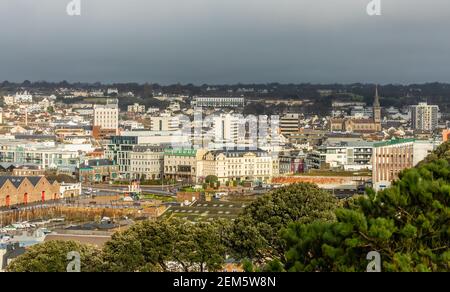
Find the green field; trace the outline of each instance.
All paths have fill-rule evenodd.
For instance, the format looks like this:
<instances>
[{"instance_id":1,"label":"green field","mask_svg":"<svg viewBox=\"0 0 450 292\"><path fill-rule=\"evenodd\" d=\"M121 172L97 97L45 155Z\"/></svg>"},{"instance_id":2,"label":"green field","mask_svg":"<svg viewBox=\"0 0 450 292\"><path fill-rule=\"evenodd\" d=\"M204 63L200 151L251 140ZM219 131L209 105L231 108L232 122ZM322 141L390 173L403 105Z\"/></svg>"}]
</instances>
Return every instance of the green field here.
<instances>
[{"instance_id":1,"label":"green field","mask_svg":"<svg viewBox=\"0 0 450 292\"><path fill-rule=\"evenodd\" d=\"M167 196L152 194L142 194L140 198L145 200L159 200L163 202L176 202L176 198L171 196Z\"/></svg>"}]
</instances>

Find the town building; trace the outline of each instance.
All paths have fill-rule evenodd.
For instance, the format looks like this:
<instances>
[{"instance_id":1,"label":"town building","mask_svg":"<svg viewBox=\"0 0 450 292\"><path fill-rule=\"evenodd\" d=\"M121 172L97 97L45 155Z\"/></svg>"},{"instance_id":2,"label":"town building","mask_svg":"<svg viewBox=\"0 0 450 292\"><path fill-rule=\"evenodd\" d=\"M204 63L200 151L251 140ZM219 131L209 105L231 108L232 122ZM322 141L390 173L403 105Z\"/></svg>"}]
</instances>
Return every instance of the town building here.
<instances>
[{"instance_id":1,"label":"town building","mask_svg":"<svg viewBox=\"0 0 450 292\"><path fill-rule=\"evenodd\" d=\"M429 105L425 102L417 105L411 106L411 118L412 130L427 131L433 132L438 126L439 106L435 105Z\"/></svg>"},{"instance_id":2,"label":"town building","mask_svg":"<svg viewBox=\"0 0 450 292\"><path fill-rule=\"evenodd\" d=\"M117 95L119 94L119 90L116 88L108 88L107 91L107 95L110 96Z\"/></svg>"},{"instance_id":3,"label":"town building","mask_svg":"<svg viewBox=\"0 0 450 292\"><path fill-rule=\"evenodd\" d=\"M132 131L128 132L123 132L121 136L114 136L110 137L109 142L105 151L105 157L115 162L119 167L119 175L121 179L131 179L132 174L131 167L131 156L134 146L146 146L151 145L165 147L168 145L182 145L188 141L189 137L181 136L174 132L164 132L142 131Z\"/></svg>"},{"instance_id":4,"label":"town building","mask_svg":"<svg viewBox=\"0 0 450 292\"><path fill-rule=\"evenodd\" d=\"M212 151L215 159L216 175L221 183L223 183L235 181L239 183L241 182L248 181L260 183L269 183L273 176L273 159L272 155L265 151L259 150L234 149L234 150L225 149L223 150L218 150Z\"/></svg>"},{"instance_id":5,"label":"town building","mask_svg":"<svg viewBox=\"0 0 450 292\"><path fill-rule=\"evenodd\" d=\"M5 95L7 96L3 96L4 104L8 106L14 105L15 101L15 97L10 95Z\"/></svg>"},{"instance_id":6,"label":"town building","mask_svg":"<svg viewBox=\"0 0 450 292\"><path fill-rule=\"evenodd\" d=\"M137 103L132 104L134 105L129 105L128 108L128 113L145 113L146 107L145 109L145 105L141 105Z\"/></svg>"},{"instance_id":7,"label":"town building","mask_svg":"<svg viewBox=\"0 0 450 292\"><path fill-rule=\"evenodd\" d=\"M300 124L301 116L300 114L296 114L290 113L291 114L286 114L281 117L280 122L280 130L281 134L288 138L292 135L298 133L300 129Z\"/></svg>"},{"instance_id":8,"label":"town building","mask_svg":"<svg viewBox=\"0 0 450 292\"><path fill-rule=\"evenodd\" d=\"M8 242L5 247L0 246L0 272L2 272L6 271L7 267L18 257L26 253L26 249L25 247L20 245L20 242Z\"/></svg>"},{"instance_id":9,"label":"town building","mask_svg":"<svg viewBox=\"0 0 450 292\"><path fill-rule=\"evenodd\" d=\"M78 145L63 145L59 144L57 145L53 142L34 143L27 141L16 141L3 141L0 145L0 162L20 164L35 165L44 170L54 169L65 170L68 172L74 172L79 165L81 155L79 150L76 150Z\"/></svg>"},{"instance_id":10,"label":"town building","mask_svg":"<svg viewBox=\"0 0 450 292\"><path fill-rule=\"evenodd\" d=\"M301 151L286 151L278 154L279 166L277 174L282 175L291 175L304 173L307 169L306 160L306 155Z\"/></svg>"},{"instance_id":11,"label":"town building","mask_svg":"<svg viewBox=\"0 0 450 292\"><path fill-rule=\"evenodd\" d=\"M443 142L446 142L450 140L450 129L446 129L442 131L442 138Z\"/></svg>"},{"instance_id":12,"label":"town building","mask_svg":"<svg viewBox=\"0 0 450 292\"><path fill-rule=\"evenodd\" d=\"M155 116L150 118L150 129L151 131L160 132L169 132L178 131L180 128L180 123L179 119L168 114L162 114L159 116Z\"/></svg>"},{"instance_id":13,"label":"town building","mask_svg":"<svg viewBox=\"0 0 450 292\"><path fill-rule=\"evenodd\" d=\"M187 149L180 149L166 149L164 155L164 175L166 179L170 179L183 181L191 183L198 182L197 177L207 177L197 172L198 164L202 161L205 150Z\"/></svg>"},{"instance_id":14,"label":"town building","mask_svg":"<svg viewBox=\"0 0 450 292\"><path fill-rule=\"evenodd\" d=\"M334 132L344 132L365 133L369 133L378 132L382 131L381 120L381 109L378 92L378 88L376 88L375 98L373 106L373 118L356 118L352 117L348 118L347 117L341 118L330 118L330 130Z\"/></svg>"},{"instance_id":15,"label":"town building","mask_svg":"<svg viewBox=\"0 0 450 292\"><path fill-rule=\"evenodd\" d=\"M316 146L320 145L325 141L327 132L323 130L304 129L300 129L298 132L294 133L290 133L288 137L288 141L293 144L301 145Z\"/></svg>"},{"instance_id":16,"label":"town building","mask_svg":"<svg viewBox=\"0 0 450 292\"><path fill-rule=\"evenodd\" d=\"M235 115L227 114L216 116L213 117L212 139L219 146L215 146L221 148L227 145L237 145L240 139L240 138L244 138L240 132L240 128L242 119ZM243 135L245 136L245 132Z\"/></svg>"},{"instance_id":17,"label":"town building","mask_svg":"<svg viewBox=\"0 0 450 292\"><path fill-rule=\"evenodd\" d=\"M32 103L33 101L33 95L26 91L22 92L17 92L14 98L14 103Z\"/></svg>"},{"instance_id":18,"label":"town building","mask_svg":"<svg viewBox=\"0 0 450 292\"><path fill-rule=\"evenodd\" d=\"M33 165L22 165L24 166L19 166L13 169L12 171L12 175L15 176L44 176L45 174L45 170L40 168L39 166Z\"/></svg>"},{"instance_id":19,"label":"town building","mask_svg":"<svg viewBox=\"0 0 450 292\"><path fill-rule=\"evenodd\" d=\"M350 142L335 142L337 143L326 142L307 155L307 159L308 169L338 169L348 171L370 170L372 167L371 161L372 157L373 142L362 141Z\"/></svg>"},{"instance_id":20,"label":"town building","mask_svg":"<svg viewBox=\"0 0 450 292\"><path fill-rule=\"evenodd\" d=\"M192 107L204 107L225 108L229 107L234 108L243 108L245 105L245 98L243 97L194 97L191 103Z\"/></svg>"},{"instance_id":21,"label":"town building","mask_svg":"<svg viewBox=\"0 0 450 292\"><path fill-rule=\"evenodd\" d=\"M372 165L372 179L374 189L378 191L387 188L397 179L401 171L415 166L437 148L438 143L431 141L423 141L412 139L395 139L393 140L374 143Z\"/></svg>"},{"instance_id":22,"label":"town building","mask_svg":"<svg viewBox=\"0 0 450 292\"><path fill-rule=\"evenodd\" d=\"M116 162L106 159L93 159L86 162L80 165L79 170L79 178L80 182L85 183L99 183L113 181L119 178L119 167L114 163Z\"/></svg>"},{"instance_id":23,"label":"town building","mask_svg":"<svg viewBox=\"0 0 450 292\"><path fill-rule=\"evenodd\" d=\"M347 115L349 110L350 109L363 107L363 108L367 107L365 102L351 101L342 101L336 100L332 102L332 117L338 117Z\"/></svg>"},{"instance_id":24,"label":"town building","mask_svg":"<svg viewBox=\"0 0 450 292\"><path fill-rule=\"evenodd\" d=\"M60 190L61 198L67 199L79 197L82 193L82 184L80 183L60 183Z\"/></svg>"},{"instance_id":25,"label":"town building","mask_svg":"<svg viewBox=\"0 0 450 292\"><path fill-rule=\"evenodd\" d=\"M57 181L51 183L43 176L36 177L32 176L28 177L16 176L0 176L0 207L10 207L15 205L32 203L37 202L43 202L51 200L56 200L61 198L60 185Z\"/></svg>"},{"instance_id":26,"label":"town building","mask_svg":"<svg viewBox=\"0 0 450 292\"><path fill-rule=\"evenodd\" d=\"M270 153L260 150L239 149L234 149L210 150L202 149L198 150L192 149L174 149L166 150L164 157L164 171L166 178L199 183L204 182L208 176L216 176L221 184L229 182L243 182L247 181L256 182L268 182L272 179L274 172L274 159Z\"/></svg>"},{"instance_id":27,"label":"town building","mask_svg":"<svg viewBox=\"0 0 450 292\"><path fill-rule=\"evenodd\" d=\"M98 127L102 129L115 130L117 131L119 127L119 109L117 103L109 103L105 105L94 105L94 121L93 126Z\"/></svg>"},{"instance_id":28,"label":"town building","mask_svg":"<svg viewBox=\"0 0 450 292\"><path fill-rule=\"evenodd\" d=\"M132 179L145 180L158 180L162 178L164 174L164 147L158 146L147 145L147 146L142 145L134 146L130 154L130 176Z\"/></svg>"}]
</instances>

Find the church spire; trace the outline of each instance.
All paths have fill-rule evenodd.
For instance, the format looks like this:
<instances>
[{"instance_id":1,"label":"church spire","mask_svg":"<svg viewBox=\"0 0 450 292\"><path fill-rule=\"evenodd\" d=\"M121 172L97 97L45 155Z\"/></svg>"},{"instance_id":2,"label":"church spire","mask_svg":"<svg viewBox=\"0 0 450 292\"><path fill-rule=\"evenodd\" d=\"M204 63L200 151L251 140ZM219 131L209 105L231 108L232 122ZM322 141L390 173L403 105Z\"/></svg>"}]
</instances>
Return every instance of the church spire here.
<instances>
[{"instance_id":1,"label":"church spire","mask_svg":"<svg viewBox=\"0 0 450 292\"><path fill-rule=\"evenodd\" d=\"M375 107L380 107L379 95L378 90L378 85L376 85L375 92L374 108Z\"/></svg>"},{"instance_id":2,"label":"church spire","mask_svg":"<svg viewBox=\"0 0 450 292\"><path fill-rule=\"evenodd\" d=\"M377 84L375 91L375 98L373 108L373 114L374 122L376 127L376 131L378 131L378 132L382 130L381 121L381 108L379 95L378 90L378 86Z\"/></svg>"}]
</instances>

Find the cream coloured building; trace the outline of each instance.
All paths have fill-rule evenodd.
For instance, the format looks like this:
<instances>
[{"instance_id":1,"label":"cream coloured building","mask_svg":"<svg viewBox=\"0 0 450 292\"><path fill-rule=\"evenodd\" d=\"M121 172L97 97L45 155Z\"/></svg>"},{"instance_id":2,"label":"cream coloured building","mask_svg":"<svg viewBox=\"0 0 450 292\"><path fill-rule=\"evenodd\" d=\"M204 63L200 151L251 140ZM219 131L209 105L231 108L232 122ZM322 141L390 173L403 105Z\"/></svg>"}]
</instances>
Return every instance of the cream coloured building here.
<instances>
[{"instance_id":1,"label":"cream coloured building","mask_svg":"<svg viewBox=\"0 0 450 292\"><path fill-rule=\"evenodd\" d=\"M210 151L203 149L198 150L190 149L173 149L165 151L164 160L164 174L166 178L173 179L182 180L194 183L201 183L205 181L206 177L213 175L218 177L219 181L223 184L230 181L238 181L236 182L248 181L269 182L278 170L278 159L273 158L271 154L265 151L259 150L240 150L236 149L230 150L216 150Z\"/></svg>"},{"instance_id":2,"label":"cream coloured building","mask_svg":"<svg viewBox=\"0 0 450 292\"><path fill-rule=\"evenodd\" d=\"M99 127L102 129L107 129L111 130L113 129L118 130L119 126L119 109L117 103L112 103L104 105L94 105L94 127Z\"/></svg>"},{"instance_id":3,"label":"cream coloured building","mask_svg":"<svg viewBox=\"0 0 450 292\"><path fill-rule=\"evenodd\" d=\"M131 113L145 113L145 105L141 105L137 103L132 104L134 105L129 105L127 109L128 112Z\"/></svg>"},{"instance_id":4,"label":"cream coloured building","mask_svg":"<svg viewBox=\"0 0 450 292\"><path fill-rule=\"evenodd\" d=\"M236 181L240 182L245 181L252 181L267 182L272 179L274 172L274 162L276 162L269 153L261 150L220 150L212 152L215 154L216 170L216 175L221 183L225 183L228 181Z\"/></svg>"},{"instance_id":5,"label":"cream coloured building","mask_svg":"<svg viewBox=\"0 0 450 292\"><path fill-rule=\"evenodd\" d=\"M202 161L207 151L203 149L195 150L197 149L167 149L164 154L164 175L166 179L171 179L180 180L191 183L199 182L201 177L204 177L204 165ZM198 170L200 164L201 174Z\"/></svg>"},{"instance_id":6,"label":"cream coloured building","mask_svg":"<svg viewBox=\"0 0 450 292\"><path fill-rule=\"evenodd\" d=\"M131 178L135 179L156 180L161 178L164 172L164 148L157 146L153 146L137 145L139 146L134 146L132 152L130 152L130 170Z\"/></svg>"}]
</instances>

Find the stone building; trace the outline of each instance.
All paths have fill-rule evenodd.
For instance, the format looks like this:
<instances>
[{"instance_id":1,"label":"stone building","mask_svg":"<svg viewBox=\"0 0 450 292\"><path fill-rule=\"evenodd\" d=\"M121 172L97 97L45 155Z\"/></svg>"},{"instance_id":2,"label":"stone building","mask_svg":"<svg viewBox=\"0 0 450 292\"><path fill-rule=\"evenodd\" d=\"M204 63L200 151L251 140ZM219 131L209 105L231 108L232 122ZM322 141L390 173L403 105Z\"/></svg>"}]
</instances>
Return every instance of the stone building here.
<instances>
[{"instance_id":1,"label":"stone building","mask_svg":"<svg viewBox=\"0 0 450 292\"><path fill-rule=\"evenodd\" d=\"M119 173L119 167L114 163L116 162L106 159L93 159L95 160L90 160L80 166L79 171L79 178L80 182L85 183L98 183L112 181L118 179Z\"/></svg>"},{"instance_id":2,"label":"stone building","mask_svg":"<svg viewBox=\"0 0 450 292\"><path fill-rule=\"evenodd\" d=\"M382 131L381 120L381 108L379 99L378 88L376 88L375 99L373 106L373 119L369 119L365 118L362 119L358 118L334 118L330 120L330 130L334 132L341 132L364 133L369 133L378 132Z\"/></svg>"}]
</instances>

